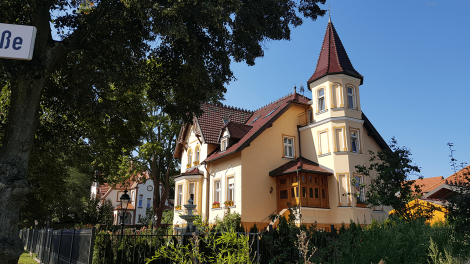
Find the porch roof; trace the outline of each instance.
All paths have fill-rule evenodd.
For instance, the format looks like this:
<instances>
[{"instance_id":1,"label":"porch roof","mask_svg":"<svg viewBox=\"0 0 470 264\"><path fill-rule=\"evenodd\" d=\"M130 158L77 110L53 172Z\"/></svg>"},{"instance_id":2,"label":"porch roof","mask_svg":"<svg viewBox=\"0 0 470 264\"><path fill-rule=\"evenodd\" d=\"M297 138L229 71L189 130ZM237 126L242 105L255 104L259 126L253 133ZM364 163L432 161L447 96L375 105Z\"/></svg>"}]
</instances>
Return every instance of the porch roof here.
<instances>
[{"instance_id":1,"label":"porch roof","mask_svg":"<svg viewBox=\"0 0 470 264\"><path fill-rule=\"evenodd\" d=\"M196 167L192 168L190 168L183 173L182 173L179 175L172 176L175 178L177 178L183 176L199 175L203 175L203 172L202 172Z\"/></svg>"},{"instance_id":2,"label":"porch roof","mask_svg":"<svg viewBox=\"0 0 470 264\"><path fill-rule=\"evenodd\" d=\"M317 174L330 175L334 174L330 170L314 162L303 157L298 157L297 159L290 161L268 173L272 177L274 177L286 174L297 172L297 168L301 172L305 172Z\"/></svg>"}]
</instances>

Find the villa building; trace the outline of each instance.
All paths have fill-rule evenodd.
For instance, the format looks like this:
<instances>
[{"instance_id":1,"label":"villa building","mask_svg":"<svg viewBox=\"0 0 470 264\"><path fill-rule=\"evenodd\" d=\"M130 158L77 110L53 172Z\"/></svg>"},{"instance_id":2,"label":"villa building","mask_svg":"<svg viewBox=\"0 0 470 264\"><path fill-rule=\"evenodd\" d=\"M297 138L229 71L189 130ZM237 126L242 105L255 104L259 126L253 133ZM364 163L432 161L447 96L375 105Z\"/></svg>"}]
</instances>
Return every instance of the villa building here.
<instances>
[{"instance_id":1,"label":"villa building","mask_svg":"<svg viewBox=\"0 0 470 264\"><path fill-rule=\"evenodd\" d=\"M370 179L356 172L355 165L369 164L368 150L378 151L390 148L361 110L360 87L364 77L354 69L332 22L329 21L316 68L307 83L312 99L295 92L277 100L255 111L249 111L227 106L211 104L202 104L204 115L193 118L193 124L184 124L173 156L181 159L181 174L175 176L175 209L174 224L183 225L187 224L179 216L190 197L195 202L197 213L212 221L217 217L222 217L226 208L239 213L245 227L249 228L255 224L262 229L269 224L268 216L272 214L284 214L289 206L299 206L301 215L300 222L306 224L316 224L318 228L330 229L331 225L339 226L352 220L369 223L372 218L378 219L388 217L383 207L366 208L365 203L365 194L359 183L370 183Z\"/></svg>"}]
</instances>

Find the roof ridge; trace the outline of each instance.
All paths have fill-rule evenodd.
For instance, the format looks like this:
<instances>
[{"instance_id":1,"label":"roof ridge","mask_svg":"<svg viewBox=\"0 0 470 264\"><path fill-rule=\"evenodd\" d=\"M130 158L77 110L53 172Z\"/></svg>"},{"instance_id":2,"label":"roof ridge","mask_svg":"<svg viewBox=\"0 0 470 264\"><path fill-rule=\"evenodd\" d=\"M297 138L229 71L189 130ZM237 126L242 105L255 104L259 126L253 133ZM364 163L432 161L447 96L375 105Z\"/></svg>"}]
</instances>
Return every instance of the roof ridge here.
<instances>
[{"instance_id":1,"label":"roof ridge","mask_svg":"<svg viewBox=\"0 0 470 264\"><path fill-rule=\"evenodd\" d=\"M253 111L253 113L255 113L262 110L267 108L284 100L289 98L290 97L294 97L291 99L296 100L295 95L301 96L306 99L310 99L309 98L296 92L294 93L291 92L286 95L282 96L282 97L275 100L267 104L260 108Z\"/></svg>"},{"instance_id":2,"label":"roof ridge","mask_svg":"<svg viewBox=\"0 0 470 264\"><path fill-rule=\"evenodd\" d=\"M218 107L223 108L230 110L234 110L249 113L253 113L253 111L247 109L239 108L233 106L227 105L225 105L221 103L214 103L204 102L206 103L202 103L202 105L206 105Z\"/></svg>"}]
</instances>

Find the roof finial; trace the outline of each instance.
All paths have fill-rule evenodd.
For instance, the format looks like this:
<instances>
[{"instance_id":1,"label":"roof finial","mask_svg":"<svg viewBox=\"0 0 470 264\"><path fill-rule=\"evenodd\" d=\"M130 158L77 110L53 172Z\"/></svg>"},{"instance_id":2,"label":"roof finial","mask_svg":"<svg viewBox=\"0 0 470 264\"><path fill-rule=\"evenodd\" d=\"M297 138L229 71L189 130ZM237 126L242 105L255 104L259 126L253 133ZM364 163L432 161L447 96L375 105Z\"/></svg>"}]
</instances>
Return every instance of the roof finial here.
<instances>
[{"instance_id":1,"label":"roof finial","mask_svg":"<svg viewBox=\"0 0 470 264\"><path fill-rule=\"evenodd\" d=\"M331 23L331 18L330 5L328 9L329 17L329 21L327 22Z\"/></svg>"}]
</instances>

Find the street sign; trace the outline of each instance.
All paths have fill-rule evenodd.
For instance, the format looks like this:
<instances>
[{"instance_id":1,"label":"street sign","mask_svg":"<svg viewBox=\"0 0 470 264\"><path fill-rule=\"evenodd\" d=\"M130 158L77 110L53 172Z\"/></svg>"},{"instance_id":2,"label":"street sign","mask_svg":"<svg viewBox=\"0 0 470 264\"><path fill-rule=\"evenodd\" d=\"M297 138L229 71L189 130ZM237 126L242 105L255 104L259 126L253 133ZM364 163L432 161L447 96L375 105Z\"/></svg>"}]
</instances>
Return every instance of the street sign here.
<instances>
[{"instance_id":1,"label":"street sign","mask_svg":"<svg viewBox=\"0 0 470 264\"><path fill-rule=\"evenodd\" d=\"M33 55L34 46L37 29L33 26L29 26L8 24L0 23L0 58L14 59L25 60L31 60Z\"/></svg>"}]
</instances>

